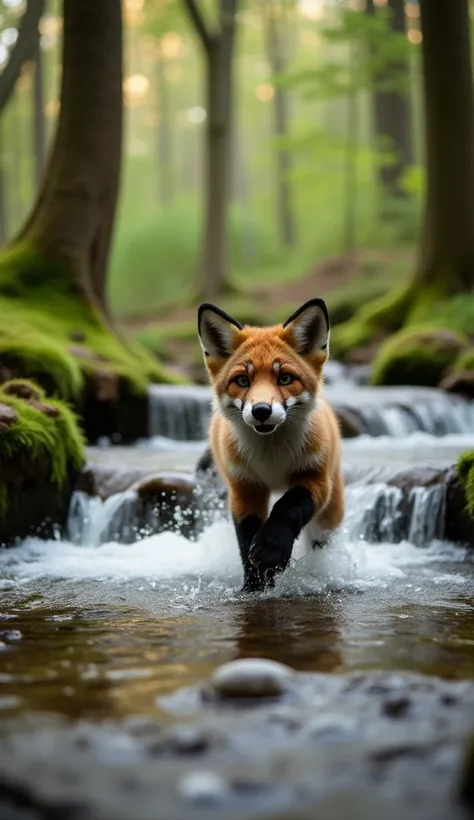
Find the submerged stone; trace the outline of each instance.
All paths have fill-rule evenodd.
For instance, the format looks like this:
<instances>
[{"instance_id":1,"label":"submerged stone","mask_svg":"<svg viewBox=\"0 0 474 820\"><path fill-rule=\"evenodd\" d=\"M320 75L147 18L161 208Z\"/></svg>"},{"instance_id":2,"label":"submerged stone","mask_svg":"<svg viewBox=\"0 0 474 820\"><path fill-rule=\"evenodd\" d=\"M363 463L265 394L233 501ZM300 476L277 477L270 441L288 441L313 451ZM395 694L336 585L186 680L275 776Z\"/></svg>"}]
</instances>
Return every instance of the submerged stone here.
<instances>
[{"instance_id":1,"label":"submerged stone","mask_svg":"<svg viewBox=\"0 0 474 820\"><path fill-rule=\"evenodd\" d=\"M210 684L214 693L223 699L244 698L269 698L281 696L287 693L291 690L295 675L294 671L289 667L283 664L265 659L256 658L254 659L241 659L227 663L217 669L213 674L210 680Z\"/></svg>"},{"instance_id":2,"label":"submerged stone","mask_svg":"<svg viewBox=\"0 0 474 820\"><path fill-rule=\"evenodd\" d=\"M185 800L190 802L202 804L221 802L226 796L228 792L228 785L224 778L215 772L211 771L199 771L186 774L181 780L178 787L180 796Z\"/></svg>"}]
</instances>

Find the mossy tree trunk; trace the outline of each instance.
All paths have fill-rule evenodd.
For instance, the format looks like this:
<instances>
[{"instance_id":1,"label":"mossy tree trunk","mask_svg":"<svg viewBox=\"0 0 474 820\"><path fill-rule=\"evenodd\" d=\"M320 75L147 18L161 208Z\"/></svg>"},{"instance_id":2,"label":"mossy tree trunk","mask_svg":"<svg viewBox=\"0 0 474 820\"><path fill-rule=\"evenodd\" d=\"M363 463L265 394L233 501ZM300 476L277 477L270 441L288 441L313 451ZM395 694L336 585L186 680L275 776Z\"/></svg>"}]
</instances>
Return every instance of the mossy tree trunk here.
<instances>
[{"instance_id":1,"label":"mossy tree trunk","mask_svg":"<svg viewBox=\"0 0 474 820\"><path fill-rule=\"evenodd\" d=\"M64 0L63 64L59 122L49 166L35 208L17 240L29 243L45 257L65 264L73 283L90 303L106 315L106 269L118 192L122 137L122 25L120 0Z\"/></svg>"},{"instance_id":2,"label":"mossy tree trunk","mask_svg":"<svg viewBox=\"0 0 474 820\"><path fill-rule=\"evenodd\" d=\"M468 0L458 0L448 5L439 0L420 0L423 41L422 51L425 116L427 185L423 234L420 259L416 275L417 284L441 296L458 292L471 291L474 285L474 96L470 44L470 24Z\"/></svg>"},{"instance_id":3,"label":"mossy tree trunk","mask_svg":"<svg viewBox=\"0 0 474 820\"><path fill-rule=\"evenodd\" d=\"M425 117L425 156L427 179L424 210L424 220L417 265L414 274L406 285L364 306L353 319L337 328L333 336L333 353L344 357L351 349L376 342L407 325L412 325L430 320L435 305L441 305L457 294L472 294L474 287L474 91L470 46L469 0L458 0L448 6L441 0L420 0L423 39L422 46L423 86Z\"/></svg>"},{"instance_id":4,"label":"mossy tree trunk","mask_svg":"<svg viewBox=\"0 0 474 820\"><path fill-rule=\"evenodd\" d=\"M219 0L219 21L217 30L209 29L194 0L185 0L185 6L203 47L206 64L206 93L207 109L205 143L205 212L200 267L199 297L203 299L214 298L229 289L228 228L228 212L230 197L232 114L232 72L236 25L236 0Z\"/></svg>"},{"instance_id":5,"label":"mossy tree trunk","mask_svg":"<svg viewBox=\"0 0 474 820\"><path fill-rule=\"evenodd\" d=\"M389 200L403 198L405 194L401 185L403 174L406 168L413 160L411 101L409 92L403 93L398 89L384 87L384 85L391 84L396 80L397 85L409 85L410 67L408 59L399 59L392 61L374 77L374 87L372 95L373 125L376 137L382 151L388 150L394 154L394 161L389 164L381 163L378 170L380 188L382 193L381 216L389 219L391 212ZM404 36L406 32L405 17L405 0L388 0L391 33ZM369 16L376 15L375 0L366 0L366 11Z\"/></svg>"}]
</instances>

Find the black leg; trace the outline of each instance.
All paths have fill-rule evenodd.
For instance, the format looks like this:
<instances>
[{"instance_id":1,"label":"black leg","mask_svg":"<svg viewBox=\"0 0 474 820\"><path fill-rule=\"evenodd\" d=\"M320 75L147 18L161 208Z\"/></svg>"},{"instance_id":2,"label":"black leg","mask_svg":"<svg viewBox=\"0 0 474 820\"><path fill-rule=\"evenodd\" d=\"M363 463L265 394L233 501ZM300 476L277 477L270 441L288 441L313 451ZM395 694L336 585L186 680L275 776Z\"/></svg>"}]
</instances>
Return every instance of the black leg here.
<instances>
[{"instance_id":1,"label":"black leg","mask_svg":"<svg viewBox=\"0 0 474 820\"><path fill-rule=\"evenodd\" d=\"M264 523L260 516L256 515L249 515L240 521L237 521L234 517L234 523L244 571L244 580L243 591L255 591L263 588L262 582L259 576L259 572L258 568L249 558L249 553L252 542Z\"/></svg>"},{"instance_id":2,"label":"black leg","mask_svg":"<svg viewBox=\"0 0 474 820\"><path fill-rule=\"evenodd\" d=\"M287 566L290 560L294 542L305 525L309 523L315 512L315 505L310 491L306 487L298 486L289 490L276 502L266 522L253 537L248 556L250 563L254 565L254 580L258 584L257 589L262 589L266 586L273 586L275 574L284 570Z\"/></svg>"}]
</instances>

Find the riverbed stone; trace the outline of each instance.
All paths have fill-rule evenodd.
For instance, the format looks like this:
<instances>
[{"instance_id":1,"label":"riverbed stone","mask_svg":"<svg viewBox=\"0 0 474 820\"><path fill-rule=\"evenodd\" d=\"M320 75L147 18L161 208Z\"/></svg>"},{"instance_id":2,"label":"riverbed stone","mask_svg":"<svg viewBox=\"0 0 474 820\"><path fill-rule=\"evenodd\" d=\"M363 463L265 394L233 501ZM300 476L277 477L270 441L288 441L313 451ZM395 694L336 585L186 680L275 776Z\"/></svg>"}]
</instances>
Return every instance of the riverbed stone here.
<instances>
[{"instance_id":1,"label":"riverbed stone","mask_svg":"<svg viewBox=\"0 0 474 820\"><path fill-rule=\"evenodd\" d=\"M32 817L70 817L79 820L156 820L157 814L167 820L195 820L199 816L221 820L255 820L261 816L273 820L381 820L465 820L470 801L464 773L474 706L474 683L449 681L399 672L396 681L384 672L358 672L353 675L293 673L296 698L277 701L256 700L250 709L231 703L203 702L196 696L196 713L167 715L178 728L190 724L201 732L218 731L226 742L224 752L208 746L198 758L164 746L161 754L146 752L157 723L151 716L141 718L140 732L135 732L130 720L110 719L106 723L41 714L19 717L4 717L0 726L0 816L14 820L23 819L25 806ZM395 720L387 718L380 709L388 690L409 699L414 709ZM297 727L268 720L279 710L286 714L293 711ZM317 720L343 730L335 732L307 731ZM442 697L455 695L455 702L445 706ZM176 692L176 703L185 694Z\"/></svg>"},{"instance_id":2,"label":"riverbed stone","mask_svg":"<svg viewBox=\"0 0 474 820\"><path fill-rule=\"evenodd\" d=\"M210 678L210 689L213 694L222 699L261 698L269 698L280 697L290 692L295 673L290 667L274 661L257 658L249 658L232 661L219 667Z\"/></svg>"}]
</instances>

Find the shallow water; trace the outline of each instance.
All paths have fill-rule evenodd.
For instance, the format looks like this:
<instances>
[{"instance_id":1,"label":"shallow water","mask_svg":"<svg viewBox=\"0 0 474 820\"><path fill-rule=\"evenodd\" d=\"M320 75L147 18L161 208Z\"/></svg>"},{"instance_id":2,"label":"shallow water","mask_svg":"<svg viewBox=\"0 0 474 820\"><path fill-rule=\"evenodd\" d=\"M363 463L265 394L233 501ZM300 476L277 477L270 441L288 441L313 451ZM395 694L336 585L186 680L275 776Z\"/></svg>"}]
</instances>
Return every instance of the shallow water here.
<instances>
[{"instance_id":1,"label":"shallow water","mask_svg":"<svg viewBox=\"0 0 474 820\"><path fill-rule=\"evenodd\" d=\"M402 669L455 678L474 677L474 565L466 551L439 541L420 549L408 543L371 545L342 535L333 546L295 561L272 593L256 599L240 596L241 570L232 527L224 521L210 527L195 544L175 534L165 533L144 539L133 545L106 544L96 547L32 540L0 555L2 599L0 619L0 707L5 715L44 710L77 717L92 716L103 718L136 714L157 714L157 697L206 678L217 665L234 658L253 656L272 658L306 671L342 672L360 669Z\"/></svg>"}]
</instances>

